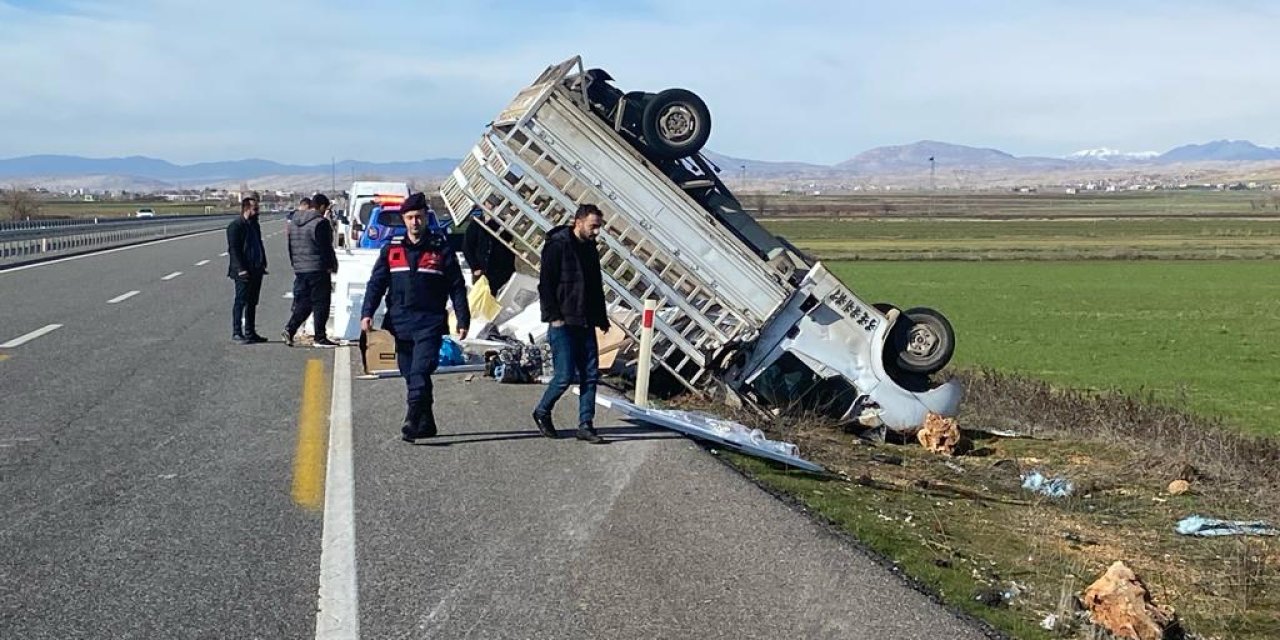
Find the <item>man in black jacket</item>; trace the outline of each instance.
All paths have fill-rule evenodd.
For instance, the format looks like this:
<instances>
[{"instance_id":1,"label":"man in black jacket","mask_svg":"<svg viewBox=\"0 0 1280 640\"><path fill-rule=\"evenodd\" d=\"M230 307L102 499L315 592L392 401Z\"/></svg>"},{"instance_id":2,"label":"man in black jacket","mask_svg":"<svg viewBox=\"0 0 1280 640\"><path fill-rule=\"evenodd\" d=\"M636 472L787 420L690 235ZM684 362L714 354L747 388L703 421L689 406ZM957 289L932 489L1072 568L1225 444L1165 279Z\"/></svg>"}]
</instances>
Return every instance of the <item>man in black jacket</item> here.
<instances>
[{"instance_id":1,"label":"man in black jacket","mask_svg":"<svg viewBox=\"0 0 1280 640\"><path fill-rule=\"evenodd\" d=\"M444 235L426 227L427 200L423 193L414 193L405 200L400 210L406 229L406 237L396 237L380 251L367 284L361 314L361 328L366 332L372 330L374 316L385 295L387 307L383 325L394 336L398 369L406 381L407 411L401 430L403 441L434 437L438 433L433 411L433 390L431 375L437 368L443 338L448 332L446 302L452 301L459 337L465 340L470 322L470 317L465 284L460 266Z\"/></svg>"},{"instance_id":2,"label":"man in black jacket","mask_svg":"<svg viewBox=\"0 0 1280 640\"><path fill-rule=\"evenodd\" d=\"M243 344L259 343L268 341L256 333L256 310L259 300L263 277L267 272L267 260L259 223L259 203L254 195L243 198L241 215L226 227L229 263L227 275L235 282L235 295L232 311L233 341Z\"/></svg>"},{"instance_id":3,"label":"man in black jacket","mask_svg":"<svg viewBox=\"0 0 1280 640\"><path fill-rule=\"evenodd\" d=\"M557 434L551 417L553 407L576 377L580 390L577 438L592 443L604 442L593 427L596 391L599 378L596 328L607 330L609 325L605 304L600 263L595 241L603 225L601 209L592 204L583 204L577 209L572 226L561 225L548 232L541 254L541 264L538 287L542 320L549 323L548 338L552 350L554 375L532 417L543 436L555 438Z\"/></svg>"},{"instance_id":4,"label":"man in black jacket","mask_svg":"<svg viewBox=\"0 0 1280 640\"><path fill-rule=\"evenodd\" d=\"M314 346L319 347L333 347L338 346L326 337L326 325L329 316L331 295L330 274L336 273L338 267L331 224L322 211L328 204L327 198L320 194L314 199L304 198L286 226L288 251L295 274L292 314L281 334L287 346L293 346L294 334L310 314L313 318L314 330ZM320 201L321 211L312 207L315 201Z\"/></svg>"},{"instance_id":5,"label":"man in black jacket","mask_svg":"<svg viewBox=\"0 0 1280 640\"><path fill-rule=\"evenodd\" d=\"M463 252L473 276L473 281L483 275L487 278L490 292L496 297L501 289L510 279L515 271L515 258L513 252L494 234L500 234L503 239L510 240L510 235L491 219L485 219L483 210L478 206L474 206L470 213L470 221L465 232L463 247Z\"/></svg>"}]
</instances>

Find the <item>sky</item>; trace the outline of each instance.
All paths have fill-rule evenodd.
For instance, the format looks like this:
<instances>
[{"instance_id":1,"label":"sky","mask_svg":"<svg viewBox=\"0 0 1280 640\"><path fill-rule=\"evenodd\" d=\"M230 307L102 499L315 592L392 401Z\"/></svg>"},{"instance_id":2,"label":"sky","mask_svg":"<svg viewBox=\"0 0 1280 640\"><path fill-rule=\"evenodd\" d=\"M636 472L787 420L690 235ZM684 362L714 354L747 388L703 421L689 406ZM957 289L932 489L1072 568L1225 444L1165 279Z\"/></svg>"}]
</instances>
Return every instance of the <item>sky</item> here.
<instances>
[{"instance_id":1,"label":"sky","mask_svg":"<svg viewBox=\"0 0 1280 640\"><path fill-rule=\"evenodd\" d=\"M462 156L493 117L547 66L580 54L587 66L607 69L622 90L692 89L708 103L714 119L709 149L739 158L835 164L870 148L929 139L1002 150L1017 155L1060 156L1091 147L1150 152L1217 139L1246 139L1265 146L1280 146L1280 81L1280 3L1268 0L834 0L615 0L453 0L0 0L0 158L47 153L103 157L143 155L180 163L259 158L307 165L339 160L398 161Z\"/></svg>"}]
</instances>

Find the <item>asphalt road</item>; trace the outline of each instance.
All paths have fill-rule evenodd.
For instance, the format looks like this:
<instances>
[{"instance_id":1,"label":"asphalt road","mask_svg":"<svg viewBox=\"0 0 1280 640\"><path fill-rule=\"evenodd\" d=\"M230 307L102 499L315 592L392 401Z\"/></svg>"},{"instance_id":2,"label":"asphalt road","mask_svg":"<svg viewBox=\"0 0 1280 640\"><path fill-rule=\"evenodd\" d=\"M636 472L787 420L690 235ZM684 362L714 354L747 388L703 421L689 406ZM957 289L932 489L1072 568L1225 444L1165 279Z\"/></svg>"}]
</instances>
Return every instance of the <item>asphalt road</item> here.
<instances>
[{"instance_id":1,"label":"asphalt road","mask_svg":"<svg viewBox=\"0 0 1280 640\"><path fill-rule=\"evenodd\" d=\"M879 565L745 480L681 436L626 424L605 411L597 418L606 446L540 438L527 417L541 389L455 375L437 378L437 412L443 436L412 446L397 439L404 383L399 380L351 380L359 360L336 351L231 343L224 238L218 232L0 274L0 403L0 638L315 638L319 629L330 636L392 638L980 638L981 631L930 601ZM271 262L259 314L260 333L274 338L288 314L289 272L279 234L268 238ZM570 425L577 397L568 395L557 410L559 424ZM328 472L327 494L308 497L306 485ZM346 455L353 475L342 478Z\"/></svg>"}]
</instances>

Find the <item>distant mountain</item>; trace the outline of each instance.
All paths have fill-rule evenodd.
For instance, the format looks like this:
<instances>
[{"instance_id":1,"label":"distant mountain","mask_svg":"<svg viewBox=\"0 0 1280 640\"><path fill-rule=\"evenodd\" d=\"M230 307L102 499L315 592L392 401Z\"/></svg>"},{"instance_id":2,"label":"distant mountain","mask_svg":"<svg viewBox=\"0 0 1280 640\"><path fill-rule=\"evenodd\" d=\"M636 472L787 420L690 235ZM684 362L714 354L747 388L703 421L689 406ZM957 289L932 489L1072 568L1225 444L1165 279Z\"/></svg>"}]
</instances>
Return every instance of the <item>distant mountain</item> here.
<instances>
[{"instance_id":1,"label":"distant mountain","mask_svg":"<svg viewBox=\"0 0 1280 640\"><path fill-rule=\"evenodd\" d=\"M1103 147L1101 148L1081 150L1068 155L1066 159L1078 161L1131 162L1149 161L1159 156L1159 152L1152 151L1134 152L1125 152L1109 148Z\"/></svg>"},{"instance_id":2,"label":"distant mountain","mask_svg":"<svg viewBox=\"0 0 1280 640\"><path fill-rule=\"evenodd\" d=\"M1242 140L1219 140L1202 144L1191 144L1178 147L1158 156L1157 161L1166 163L1177 162L1233 161L1257 161L1280 160L1280 148L1270 148L1257 146L1251 142Z\"/></svg>"},{"instance_id":3,"label":"distant mountain","mask_svg":"<svg viewBox=\"0 0 1280 640\"><path fill-rule=\"evenodd\" d=\"M851 182L872 178L916 182L929 175L931 157L940 177L954 175L958 171L975 171L989 179L997 177L1040 176L1064 172L1074 175L1095 171L1130 171L1139 166L1153 170L1163 164L1236 161L1280 161L1280 148L1261 147L1247 141L1221 141L1181 146L1159 155L1152 152L1127 153L1107 148L1086 149L1062 158L1016 156L997 149L926 140L909 144L872 148L834 166L809 163L766 161L726 156L707 149L704 153L721 170L720 177L728 183L789 180ZM150 157L94 158L60 155L37 155L0 160L0 185L15 183L74 189L151 191L209 186L231 188L247 183L256 188L281 188L293 190L328 189L345 186L354 177L409 180L424 185L449 174L461 161L449 158L380 163L345 160L336 164L293 165L258 159L180 165Z\"/></svg>"},{"instance_id":4,"label":"distant mountain","mask_svg":"<svg viewBox=\"0 0 1280 640\"><path fill-rule=\"evenodd\" d=\"M913 173L929 169L931 157L937 167L947 168L988 169L992 168L1040 170L1062 168L1070 165L1065 160L1052 158L1030 157L1017 157L997 149L973 147L927 140L906 145L878 147L861 153L849 160L836 164L834 169L862 174Z\"/></svg>"},{"instance_id":5,"label":"distant mountain","mask_svg":"<svg viewBox=\"0 0 1280 640\"><path fill-rule=\"evenodd\" d=\"M39 155L0 160L0 178L40 177L45 178L102 175L127 176L145 181L208 183L231 180L242 180L271 175L328 175L335 173L340 176L361 175L383 175L399 177L447 175L460 161L456 159L428 159L419 161L378 163L351 161L343 161L336 164L290 165L258 159L178 165L162 160L139 156L99 159L57 155Z\"/></svg>"},{"instance_id":6,"label":"distant mountain","mask_svg":"<svg viewBox=\"0 0 1280 640\"><path fill-rule=\"evenodd\" d=\"M744 168L750 178L777 177L820 174L830 172L832 168L826 165L796 162L765 161L746 159L723 155L709 150L704 150L703 155L715 165L721 169L721 179L726 180L733 177L737 177Z\"/></svg>"}]
</instances>

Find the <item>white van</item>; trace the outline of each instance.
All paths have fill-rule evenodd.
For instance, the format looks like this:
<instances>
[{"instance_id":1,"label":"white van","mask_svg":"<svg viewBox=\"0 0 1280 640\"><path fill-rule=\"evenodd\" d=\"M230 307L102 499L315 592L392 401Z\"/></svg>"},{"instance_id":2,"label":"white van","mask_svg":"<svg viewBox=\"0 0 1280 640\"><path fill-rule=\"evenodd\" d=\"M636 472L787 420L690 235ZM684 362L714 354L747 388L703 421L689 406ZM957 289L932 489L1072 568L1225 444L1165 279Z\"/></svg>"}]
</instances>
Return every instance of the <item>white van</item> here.
<instances>
[{"instance_id":1,"label":"white van","mask_svg":"<svg viewBox=\"0 0 1280 640\"><path fill-rule=\"evenodd\" d=\"M403 198L407 198L410 192L408 184L403 182L389 182L357 181L352 183L348 193L348 203L343 217L338 220L338 247L353 248L358 245L360 234L369 221L369 216L375 205L375 199L383 196Z\"/></svg>"}]
</instances>

